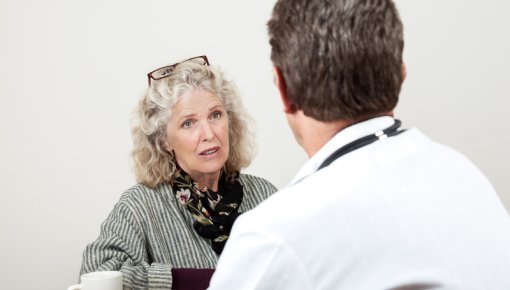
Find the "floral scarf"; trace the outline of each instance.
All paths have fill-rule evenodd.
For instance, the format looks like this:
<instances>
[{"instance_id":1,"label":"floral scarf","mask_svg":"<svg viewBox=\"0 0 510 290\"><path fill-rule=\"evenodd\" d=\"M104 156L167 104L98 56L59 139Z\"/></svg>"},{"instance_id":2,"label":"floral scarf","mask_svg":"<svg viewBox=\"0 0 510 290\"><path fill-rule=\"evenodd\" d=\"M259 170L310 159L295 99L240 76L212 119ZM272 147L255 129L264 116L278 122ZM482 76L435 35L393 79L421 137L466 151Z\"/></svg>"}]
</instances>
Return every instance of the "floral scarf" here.
<instances>
[{"instance_id":1,"label":"floral scarf","mask_svg":"<svg viewBox=\"0 0 510 290\"><path fill-rule=\"evenodd\" d=\"M219 255L220 255L229 236L232 226L234 222L240 214L238 210L243 198L243 188L239 181L239 172L232 176L228 176L222 170L218 186L218 193L208 189L206 187L198 188L199 184L193 181L189 175L183 171L178 169L174 176L172 187L178 201L188 209L194 218L193 228L202 237L210 240L212 249Z\"/></svg>"}]
</instances>

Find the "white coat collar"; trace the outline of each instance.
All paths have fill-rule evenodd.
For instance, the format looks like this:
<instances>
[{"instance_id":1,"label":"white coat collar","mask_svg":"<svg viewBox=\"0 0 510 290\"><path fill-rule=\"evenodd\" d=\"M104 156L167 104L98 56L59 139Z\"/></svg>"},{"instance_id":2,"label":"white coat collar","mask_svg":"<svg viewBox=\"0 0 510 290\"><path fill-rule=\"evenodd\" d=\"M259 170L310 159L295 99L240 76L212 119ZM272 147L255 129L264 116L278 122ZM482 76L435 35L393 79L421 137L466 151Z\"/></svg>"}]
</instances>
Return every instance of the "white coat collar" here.
<instances>
[{"instance_id":1,"label":"white coat collar","mask_svg":"<svg viewBox=\"0 0 510 290\"><path fill-rule=\"evenodd\" d=\"M357 139L374 133L380 130L382 130L390 126L394 123L394 118L387 116L374 118L354 124L340 131L332 138L314 155L304 164L289 185L290 186L295 184L317 171L323 161L337 149Z\"/></svg>"}]
</instances>

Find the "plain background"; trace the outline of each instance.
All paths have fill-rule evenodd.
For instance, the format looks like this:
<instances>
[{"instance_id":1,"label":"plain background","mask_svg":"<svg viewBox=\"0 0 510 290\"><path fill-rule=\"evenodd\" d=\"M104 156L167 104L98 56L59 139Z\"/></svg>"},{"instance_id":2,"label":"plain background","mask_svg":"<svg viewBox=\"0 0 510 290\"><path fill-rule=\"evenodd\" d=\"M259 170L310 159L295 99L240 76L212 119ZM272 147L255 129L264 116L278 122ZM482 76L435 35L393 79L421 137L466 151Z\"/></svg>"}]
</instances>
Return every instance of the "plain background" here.
<instances>
[{"instance_id":1,"label":"plain background","mask_svg":"<svg viewBox=\"0 0 510 290\"><path fill-rule=\"evenodd\" d=\"M131 142L129 122L131 112L147 84L146 73L157 67L200 54L207 54L213 64L219 65L240 89L246 107L257 123L258 155L246 172L265 177L279 187L285 187L306 159L287 126L273 81L266 27L275 0L253 1L236 0L194 1L46 0L0 0L0 277L2 289L64 289L77 281L83 247L97 237L100 225L123 191L135 183L130 158ZM416 126L436 140L455 148L473 160L491 180L506 206L510 209L510 180L506 175L510 166L508 126L510 71L510 2L505 0L448 0L406 1L397 1L405 27L405 61L409 70L396 114L407 128Z\"/></svg>"}]
</instances>

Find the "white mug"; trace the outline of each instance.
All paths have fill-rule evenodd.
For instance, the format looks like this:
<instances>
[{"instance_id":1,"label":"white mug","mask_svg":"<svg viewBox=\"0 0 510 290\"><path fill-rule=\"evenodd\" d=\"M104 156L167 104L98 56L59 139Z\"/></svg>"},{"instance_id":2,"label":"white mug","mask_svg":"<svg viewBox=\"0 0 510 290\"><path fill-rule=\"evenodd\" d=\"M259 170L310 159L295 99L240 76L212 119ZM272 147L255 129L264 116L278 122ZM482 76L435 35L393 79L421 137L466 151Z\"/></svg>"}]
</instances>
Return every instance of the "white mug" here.
<instances>
[{"instance_id":1,"label":"white mug","mask_svg":"<svg viewBox=\"0 0 510 290\"><path fill-rule=\"evenodd\" d=\"M79 278L82 283L70 286L67 290L122 290L123 285L122 280L123 279L122 272L118 271L101 271L97 272L92 272L84 274Z\"/></svg>"}]
</instances>

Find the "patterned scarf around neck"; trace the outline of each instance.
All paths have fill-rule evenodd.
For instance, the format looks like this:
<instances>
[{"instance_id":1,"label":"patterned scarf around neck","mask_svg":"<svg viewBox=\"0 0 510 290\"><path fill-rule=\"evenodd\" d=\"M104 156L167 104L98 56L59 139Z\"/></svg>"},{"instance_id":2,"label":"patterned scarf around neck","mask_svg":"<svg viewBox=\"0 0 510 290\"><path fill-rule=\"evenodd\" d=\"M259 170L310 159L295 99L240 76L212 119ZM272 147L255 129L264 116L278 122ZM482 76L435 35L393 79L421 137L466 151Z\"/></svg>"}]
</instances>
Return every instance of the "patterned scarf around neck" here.
<instances>
[{"instance_id":1,"label":"patterned scarf around neck","mask_svg":"<svg viewBox=\"0 0 510 290\"><path fill-rule=\"evenodd\" d=\"M232 176L228 176L222 170L218 185L218 193L208 189L205 186L200 188L198 183L193 181L189 175L182 170L178 169L174 176L172 187L178 201L185 206L195 219L193 226L194 230L202 237L211 241L211 247L213 251L220 255L229 236L232 226L234 222L240 214L238 210L243 198L243 188L239 181L239 172Z\"/></svg>"}]
</instances>

